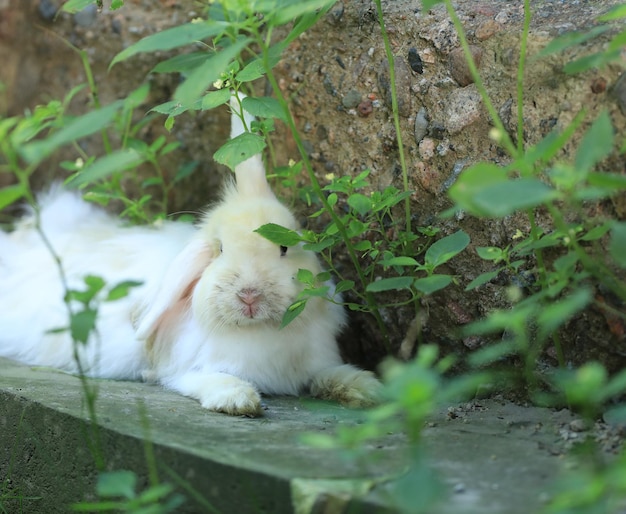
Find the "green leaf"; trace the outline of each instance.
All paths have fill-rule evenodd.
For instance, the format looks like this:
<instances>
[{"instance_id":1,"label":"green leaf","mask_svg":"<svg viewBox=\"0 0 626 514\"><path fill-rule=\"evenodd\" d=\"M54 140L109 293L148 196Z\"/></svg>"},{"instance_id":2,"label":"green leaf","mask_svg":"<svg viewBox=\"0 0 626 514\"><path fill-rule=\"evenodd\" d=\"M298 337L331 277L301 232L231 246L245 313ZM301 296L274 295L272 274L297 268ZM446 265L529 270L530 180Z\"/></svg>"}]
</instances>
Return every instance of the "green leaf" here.
<instances>
[{"instance_id":1,"label":"green leaf","mask_svg":"<svg viewBox=\"0 0 626 514\"><path fill-rule=\"evenodd\" d=\"M130 288L141 286L144 282L136 281L123 281L110 289L106 298L105 301L114 301L128 296Z\"/></svg>"},{"instance_id":2,"label":"green leaf","mask_svg":"<svg viewBox=\"0 0 626 514\"><path fill-rule=\"evenodd\" d=\"M291 323L298 315L302 313L306 306L306 300L298 300L288 307L283 316L280 328L282 329Z\"/></svg>"},{"instance_id":3,"label":"green leaf","mask_svg":"<svg viewBox=\"0 0 626 514\"><path fill-rule=\"evenodd\" d=\"M536 55L537 58L541 58L564 50L578 45L596 37L610 29L610 26L596 26L594 28L580 32L574 32L568 33L554 39Z\"/></svg>"},{"instance_id":4,"label":"green leaf","mask_svg":"<svg viewBox=\"0 0 626 514\"><path fill-rule=\"evenodd\" d=\"M596 172L590 172L587 177L587 181L590 185L615 190L615 192L626 189L626 175L614 173Z\"/></svg>"},{"instance_id":5,"label":"green leaf","mask_svg":"<svg viewBox=\"0 0 626 514\"><path fill-rule=\"evenodd\" d=\"M536 178L520 178L490 185L483 188L476 193L473 199L473 203L477 208L477 214L500 218L521 210L530 209L549 202L560 197L560 193Z\"/></svg>"},{"instance_id":6,"label":"green leaf","mask_svg":"<svg viewBox=\"0 0 626 514\"><path fill-rule=\"evenodd\" d=\"M254 116L260 118L277 118L283 121L288 120L283 110L279 101L270 97L247 97L242 100L242 105L245 111Z\"/></svg>"},{"instance_id":7,"label":"green leaf","mask_svg":"<svg viewBox=\"0 0 626 514\"><path fill-rule=\"evenodd\" d=\"M585 120L585 113L582 109L565 128L562 132L552 131L534 146L531 146L525 153L521 160L518 160L510 169L522 168L527 165L532 172L533 164L537 161L547 163L553 159L563 148L576 132Z\"/></svg>"},{"instance_id":8,"label":"green leaf","mask_svg":"<svg viewBox=\"0 0 626 514\"><path fill-rule=\"evenodd\" d=\"M156 112L162 114L166 114L172 116L176 116L180 114L189 110L189 107L183 106L180 102L169 101L158 105L151 108L149 112Z\"/></svg>"},{"instance_id":9,"label":"green leaf","mask_svg":"<svg viewBox=\"0 0 626 514\"><path fill-rule=\"evenodd\" d=\"M245 65L243 69L236 74L235 79L239 82L249 82L257 79L265 75L266 71L263 58L259 57ZM280 60L282 52L286 46L285 42L281 41L280 43L269 48L267 55L267 58L270 69L274 67Z\"/></svg>"},{"instance_id":10,"label":"green leaf","mask_svg":"<svg viewBox=\"0 0 626 514\"><path fill-rule=\"evenodd\" d=\"M306 299L310 297L320 297L327 298L330 290L330 286L322 286L318 287L308 287L301 292L298 299Z\"/></svg>"},{"instance_id":11,"label":"green leaf","mask_svg":"<svg viewBox=\"0 0 626 514\"><path fill-rule=\"evenodd\" d=\"M599 239L605 235L612 227L612 222L608 222L601 225L594 227L582 236L579 240L587 241L591 241Z\"/></svg>"},{"instance_id":12,"label":"green leaf","mask_svg":"<svg viewBox=\"0 0 626 514\"><path fill-rule=\"evenodd\" d=\"M87 275L83 279L88 288L88 291L92 293L94 296L105 287L106 283L102 277L98 276L91 275Z\"/></svg>"},{"instance_id":13,"label":"green leaf","mask_svg":"<svg viewBox=\"0 0 626 514\"><path fill-rule=\"evenodd\" d=\"M516 354L518 351L517 346L514 341L507 341L495 344L480 349L471 354L468 359L469 363L472 367L481 367L492 363L505 357Z\"/></svg>"},{"instance_id":14,"label":"green leaf","mask_svg":"<svg viewBox=\"0 0 626 514\"><path fill-rule=\"evenodd\" d=\"M611 120L605 109L597 118L582 139L576 153L575 165L578 170L582 170L591 171L593 167L606 157L608 157L613 150L614 138L614 132Z\"/></svg>"},{"instance_id":15,"label":"green leaf","mask_svg":"<svg viewBox=\"0 0 626 514\"><path fill-rule=\"evenodd\" d=\"M424 12L429 10L436 5L440 3L443 3L444 0L422 0L421 5Z\"/></svg>"},{"instance_id":16,"label":"green leaf","mask_svg":"<svg viewBox=\"0 0 626 514\"><path fill-rule=\"evenodd\" d=\"M591 301L593 297L589 289L584 288L577 290L559 301L543 306L537 318L537 323L539 327L540 337L545 338L554 332L562 325L587 306Z\"/></svg>"},{"instance_id":17,"label":"green leaf","mask_svg":"<svg viewBox=\"0 0 626 514\"><path fill-rule=\"evenodd\" d=\"M407 256L400 256L396 257L392 257L387 259L383 259L380 263L380 265L385 266L414 266L416 267L420 265L415 259Z\"/></svg>"},{"instance_id":18,"label":"green leaf","mask_svg":"<svg viewBox=\"0 0 626 514\"><path fill-rule=\"evenodd\" d=\"M508 180L506 172L503 168L494 164L485 162L481 162L468 168L461 173L457 180L449 189L449 196L460 208L474 214L480 215L481 213L479 208L474 201L475 195L482 191L488 186L505 182Z\"/></svg>"},{"instance_id":19,"label":"green leaf","mask_svg":"<svg viewBox=\"0 0 626 514\"><path fill-rule=\"evenodd\" d=\"M431 270L446 262L455 256L467 247L470 241L469 237L464 231L460 230L455 233L445 237L437 241L430 246L426 252L425 257L425 263Z\"/></svg>"},{"instance_id":20,"label":"green leaf","mask_svg":"<svg viewBox=\"0 0 626 514\"><path fill-rule=\"evenodd\" d=\"M157 73L187 73L192 71L206 61L212 55L207 52L192 52L184 54L177 55L158 64L153 68L152 72Z\"/></svg>"},{"instance_id":21,"label":"green leaf","mask_svg":"<svg viewBox=\"0 0 626 514\"><path fill-rule=\"evenodd\" d=\"M289 0L282 3L281 8L277 10L272 19L272 25L282 25L291 22L298 17L326 7L332 6L336 0L309 0L305 1L299 0Z\"/></svg>"},{"instance_id":22,"label":"green leaf","mask_svg":"<svg viewBox=\"0 0 626 514\"><path fill-rule=\"evenodd\" d=\"M97 0L69 0L61 6L61 10L67 12L71 13L75 13L81 11L88 6L94 3Z\"/></svg>"},{"instance_id":23,"label":"green leaf","mask_svg":"<svg viewBox=\"0 0 626 514\"><path fill-rule=\"evenodd\" d=\"M214 153L214 158L216 162L226 165L232 170L238 165L253 156L261 152L266 146L265 140L261 136L249 132L245 132L228 141Z\"/></svg>"},{"instance_id":24,"label":"green leaf","mask_svg":"<svg viewBox=\"0 0 626 514\"><path fill-rule=\"evenodd\" d=\"M263 225L254 231L270 241L276 244L289 247L297 244L302 241L302 237L297 232L273 223L269 223Z\"/></svg>"},{"instance_id":25,"label":"green leaf","mask_svg":"<svg viewBox=\"0 0 626 514\"><path fill-rule=\"evenodd\" d=\"M335 287L335 293L339 294L349 290L353 289L355 285L355 282L351 280L341 280Z\"/></svg>"},{"instance_id":26,"label":"green leaf","mask_svg":"<svg viewBox=\"0 0 626 514\"><path fill-rule=\"evenodd\" d=\"M572 75L596 68L601 68L613 61L620 59L621 55L621 48L608 51L601 51L569 62L564 66L563 71L568 74Z\"/></svg>"},{"instance_id":27,"label":"green leaf","mask_svg":"<svg viewBox=\"0 0 626 514\"><path fill-rule=\"evenodd\" d=\"M609 248L612 257L619 266L626 269L626 222L617 222L612 226L610 243Z\"/></svg>"},{"instance_id":28,"label":"green leaf","mask_svg":"<svg viewBox=\"0 0 626 514\"><path fill-rule=\"evenodd\" d=\"M332 237L328 237L316 242L310 243L306 243L303 245L303 249L315 252L320 252L325 249L329 248L337 243L336 239Z\"/></svg>"},{"instance_id":29,"label":"green leaf","mask_svg":"<svg viewBox=\"0 0 626 514\"><path fill-rule=\"evenodd\" d=\"M506 253L501 249L497 247L477 247L476 250L477 254L484 260L493 261L497 262L504 259Z\"/></svg>"},{"instance_id":30,"label":"green leaf","mask_svg":"<svg viewBox=\"0 0 626 514\"><path fill-rule=\"evenodd\" d=\"M189 23L177 26L155 33L140 40L136 43L126 48L114 57L109 67L110 68L116 64L129 58L139 53L148 52L163 51L191 44L208 38L217 36L223 33L228 26L228 23L211 20L207 20L199 23Z\"/></svg>"},{"instance_id":31,"label":"green leaf","mask_svg":"<svg viewBox=\"0 0 626 514\"><path fill-rule=\"evenodd\" d=\"M0 189L0 211L25 196L26 191L24 186L21 184L14 184Z\"/></svg>"},{"instance_id":32,"label":"green leaf","mask_svg":"<svg viewBox=\"0 0 626 514\"><path fill-rule=\"evenodd\" d=\"M92 164L86 167L68 181L67 187L79 187L105 178L114 173L118 173L130 168L137 166L145 160L136 150L129 148L114 152L98 159Z\"/></svg>"},{"instance_id":33,"label":"green leaf","mask_svg":"<svg viewBox=\"0 0 626 514\"><path fill-rule=\"evenodd\" d=\"M483 273L478 276L473 280L466 286L465 291L469 291L481 286L489 282L498 276L502 269L502 268L496 270L488 272Z\"/></svg>"},{"instance_id":34,"label":"green leaf","mask_svg":"<svg viewBox=\"0 0 626 514\"><path fill-rule=\"evenodd\" d=\"M262 58L257 58L252 61L245 66L242 70L237 73L235 77L237 81L243 83L255 80L265 75L265 70Z\"/></svg>"},{"instance_id":35,"label":"green leaf","mask_svg":"<svg viewBox=\"0 0 626 514\"><path fill-rule=\"evenodd\" d=\"M371 292L379 292L393 290L410 289L411 286L414 280L412 277L407 276L398 277L384 278L371 283L366 286L366 291Z\"/></svg>"},{"instance_id":36,"label":"green leaf","mask_svg":"<svg viewBox=\"0 0 626 514\"><path fill-rule=\"evenodd\" d=\"M97 311L93 309L88 308L86 309L72 314L70 321L70 331L73 340L86 344L90 333L94 330L96 325Z\"/></svg>"},{"instance_id":37,"label":"green leaf","mask_svg":"<svg viewBox=\"0 0 626 514\"><path fill-rule=\"evenodd\" d=\"M452 277L448 275L434 274L427 277L416 279L413 285L417 290L425 294L431 294L444 288L449 285L452 281Z\"/></svg>"},{"instance_id":38,"label":"green leaf","mask_svg":"<svg viewBox=\"0 0 626 514\"><path fill-rule=\"evenodd\" d=\"M167 483L163 483L150 486L140 494L141 502L146 505L146 509L138 509L132 512L135 514L163 514L176 511L165 508L165 498L175 489L172 485Z\"/></svg>"},{"instance_id":39,"label":"green leaf","mask_svg":"<svg viewBox=\"0 0 626 514\"><path fill-rule=\"evenodd\" d=\"M348 196L347 202L350 207L359 214L363 216L369 212L372 208L372 203L371 198L367 196L359 193L353 193Z\"/></svg>"},{"instance_id":40,"label":"green leaf","mask_svg":"<svg viewBox=\"0 0 626 514\"><path fill-rule=\"evenodd\" d=\"M306 269L299 269L296 276L297 280L302 283L308 285L313 285L315 281L315 278L313 274L310 270Z\"/></svg>"},{"instance_id":41,"label":"green leaf","mask_svg":"<svg viewBox=\"0 0 626 514\"><path fill-rule=\"evenodd\" d=\"M66 123L63 128L53 134L44 140L31 142L25 145L21 148L21 153L25 160L32 164L37 163L49 156L58 148L63 145L73 141L90 135L101 130L110 124L113 120L116 113L123 105L123 101L116 101L109 105L100 109L93 110Z\"/></svg>"},{"instance_id":42,"label":"green leaf","mask_svg":"<svg viewBox=\"0 0 626 514\"><path fill-rule=\"evenodd\" d=\"M626 390L626 370L623 369L615 375L611 377L608 384L603 388L602 393L602 398L604 401L608 400L612 397L623 394ZM623 408L626 408L626 405L622 405Z\"/></svg>"},{"instance_id":43,"label":"green leaf","mask_svg":"<svg viewBox=\"0 0 626 514\"><path fill-rule=\"evenodd\" d=\"M219 89L221 90L212 91L203 96L202 101L202 110L209 110L224 104L230 100L231 94L230 89Z\"/></svg>"},{"instance_id":44,"label":"green leaf","mask_svg":"<svg viewBox=\"0 0 626 514\"><path fill-rule=\"evenodd\" d=\"M311 27L316 24L319 19L327 13L336 1L329 1L327 5L315 12L306 13L297 20L292 29L283 40L282 40L276 45L277 51L281 53L288 45L299 37L303 33ZM275 48L273 46L271 50Z\"/></svg>"},{"instance_id":45,"label":"green leaf","mask_svg":"<svg viewBox=\"0 0 626 514\"><path fill-rule=\"evenodd\" d=\"M117 471L103 472L99 475L96 488L98 496L108 498L121 497L131 499L136 496L135 490L137 481L137 478L134 472L125 470L115 470Z\"/></svg>"},{"instance_id":46,"label":"green leaf","mask_svg":"<svg viewBox=\"0 0 626 514\"><path fill-rule=\"evenodd\" d=\"M197 67L177 89L174 94L174 100L179 102L185 106L192 105L216 80L220 78L221 73L227 71L228 66L233 59L252 41L248 38L243 38L233 43L229 46L214 54L201 65Z\"/></svg>"},{"instance_id":47,"label":"green leaf","mask_svg":"<svg viewBox=\"0 0 626 514\"><path fill-rule=\"evenodd\" d=\"M610 21L622 18L626 18L626 4L620 4L622 5L617 5L612 8L606 13L598 18L598 21Z\"/></svg>"},{"instance_id":48,"label":"green leaf","mask_svg":"<svg viewBox=\"0 0 626 514\"><path fill-rule=\"evenodd\" d=\"M368 240L363 240L358 242L353 246L354 250L364 252L370 250L372 247L372 243Z\"/></svg>"}]
</instances>

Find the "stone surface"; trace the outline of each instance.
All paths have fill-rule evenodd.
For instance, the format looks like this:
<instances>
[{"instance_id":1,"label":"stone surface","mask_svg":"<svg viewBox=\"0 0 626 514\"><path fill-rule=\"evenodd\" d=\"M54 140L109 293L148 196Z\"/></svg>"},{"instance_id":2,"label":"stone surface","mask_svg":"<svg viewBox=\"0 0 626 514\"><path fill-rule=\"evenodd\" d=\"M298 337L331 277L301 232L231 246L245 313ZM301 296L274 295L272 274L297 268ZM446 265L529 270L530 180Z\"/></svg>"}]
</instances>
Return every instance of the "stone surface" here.
<instances>
[{"instance_id":1,"label":"stone surface","mask_svg":"<svg viewBox=\"0 0 626 514\"><path fill-rule=\"evenodd\" d=\"M388 493L388 479L405 473L408 448L403 434L389 434L367 447L367 459L351 460L336 451L310 447L299 440L303 433L329 433L338 427L355 426L362 422L364 413L305 398L266 398L265 417L258 419L228 417L203 410L197 402L146 384L119 381L91 380L99 392L96 403L100 437L107 469L130 469L136 471L145 485L145 440L151 441L162 481L172 482L171 470L222 513L294 513L330 512L330 505L340 506L331 512L371 513L396 512ZM575 419L569 412L518 406L504 400L485 400L443 407L424 430L424 441L434 473L439 475L447 491L446 498L431 514L526 514L534 512L548 496L550 484L564 464L565 439L559 435ZM26 367L0 358L0 476L8 478L8 491L31 499L24 502L24 512L66 513L71 502L94 499L95 470L86 442L88 430L86 409L79 379L50 369ZM188 498L180 513L205 512L184 489L180 491ZM12 513L16 504L4 499L3 507Z\"/></svg>"},{"instance_id":2,"label":"stone surface","mask_svg":"<svg viewBox=\"0 0 626 514\"><path fill-rule=\"evenodd\" d=\"M470 85L463 88L453 90L447 98L446 117L446 128L451 135L457 134L479 120L482 112L482 99L475 86Z\"/></svg>"}]
</instances>

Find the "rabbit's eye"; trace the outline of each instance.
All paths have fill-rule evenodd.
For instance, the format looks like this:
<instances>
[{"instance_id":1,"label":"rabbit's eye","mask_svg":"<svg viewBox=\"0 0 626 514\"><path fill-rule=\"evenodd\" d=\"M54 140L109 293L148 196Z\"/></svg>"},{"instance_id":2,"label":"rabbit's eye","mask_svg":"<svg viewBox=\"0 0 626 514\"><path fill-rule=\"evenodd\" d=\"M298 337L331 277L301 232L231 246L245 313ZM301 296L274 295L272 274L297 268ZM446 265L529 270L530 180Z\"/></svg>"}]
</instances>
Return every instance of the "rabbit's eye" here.
<instances>
[{"instance_id":1,"label":"rabbit's eye","mask_svg":"<svg viewBox=\"0 0 626 514\"><path fill-rule=\"evenodd\" d=\"M280 253L281 257L285 256L287 253L288 247L286 246L280 246Z\"/></svg>"}]
</instances>

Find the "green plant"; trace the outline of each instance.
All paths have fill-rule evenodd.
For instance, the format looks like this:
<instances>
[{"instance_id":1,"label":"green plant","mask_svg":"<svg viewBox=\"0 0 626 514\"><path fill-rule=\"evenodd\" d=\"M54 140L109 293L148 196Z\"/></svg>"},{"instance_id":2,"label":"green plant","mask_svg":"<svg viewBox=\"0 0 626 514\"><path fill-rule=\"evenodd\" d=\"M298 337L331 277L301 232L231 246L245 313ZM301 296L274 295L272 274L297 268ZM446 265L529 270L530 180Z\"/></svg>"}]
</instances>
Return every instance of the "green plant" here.
<instances>
[{"instance_id":1,"label":"green plant","mask_svg":"<svg viewBox=\"0 0 626 514\"><path fill-rule=\"evenodd\" d=\"M341 425L333 435L314 433L303 436L304 441L314 446L342 451L350 458L355 459L364 467L376 466L375 456L371 454L370 449L377 439L389 434L398 433L406 434L408 447L405 471L397 476L383 478L376 484L386 495L391 504L401 512L411 513L432 511L434 505L445 497L446 489L429 464L428 452L422 434L428 420L438 408L474 396L479 386L489 378L487 372L472 373L450 378L445 376L456 360L451 356L439 359L437 346L425 345L420 347L415 358L408 363L389 359L382 364L384 387L383 395L386 402L363 413L363 421L356 425Z\"/></svg>"},{"instance_id":2,"label":"green plant","mask_svg":"<svg viewBox=\"0 0 626 514\"><path fill-rule=\"evenodd\" d=\"M154 484L139 493L137 491L137 476L133 471L117 470L116 471L101 473L98 478L96 491L99 498L104 499L97 502L82 502L72 506L72 510L76 512L119 512L142 513L165 514L171 512L176 512L177 508L181 506L184 500L182 496L173 493L173 486L169 484Z\"/></svg>"},{"instance_id":3,"label":"green plant","mask_svg":"<svg viewBox=\"0 0 626 514\"><path fill-rule=\"evenodd\" d=\"M503 218L514 214L525 215L531 230L526 234L518 231L519 241L504 248L487 247L476 249L480 257L499 266L479 276L466 287L471 290L491 280L504 270L518 275L525 269L524 274L536 277L526 288L531 292L524 298L518 294L512 297L513 308L505 311L496 311L486 319L468 327L466 333L481 334L506 331L508 340L496 347L490 347L472 356L472 362L481 365L512 353L523 354L526 364L526 375L532 383L536 359L548 341L553 341L561 366L566 364L558 333L559 327L593 301L592 283L600 284L623 301L626 297L626 287L620 270L626 267L623 250L626 239L625 224L616 220L589 216L586 209L588 202L612 197L626 188L626 181L621 174L596 171L597 166L616 149L615 133L607 112L601 113L584 134L572 163L556 157L584 122L586 113L580 113L563 132L554 131L538 143L526 148L522 137L523 117L523 82L530 14L530 3L525 1L525 15L517 80L518 90L517 146L513 144L490 100L474 64L462 26L450 2L446 0L445 4L454 23L476 84L494 125L491 136L508 151L512 163L503 167L488 163L478 163L464 171L448 192L457 209L478 217ZM535 213L538 208L546 209L553 225L547 229L538 226ZM542 55L561 49L573 42L570 37L548 46ZM623 35L613 39L603 56L610 60ZM623 14L623 10L616 8L605 18L612 19ZM548 263L544 257L547 250L559 257Z\"/></svg>"}]
</instances>

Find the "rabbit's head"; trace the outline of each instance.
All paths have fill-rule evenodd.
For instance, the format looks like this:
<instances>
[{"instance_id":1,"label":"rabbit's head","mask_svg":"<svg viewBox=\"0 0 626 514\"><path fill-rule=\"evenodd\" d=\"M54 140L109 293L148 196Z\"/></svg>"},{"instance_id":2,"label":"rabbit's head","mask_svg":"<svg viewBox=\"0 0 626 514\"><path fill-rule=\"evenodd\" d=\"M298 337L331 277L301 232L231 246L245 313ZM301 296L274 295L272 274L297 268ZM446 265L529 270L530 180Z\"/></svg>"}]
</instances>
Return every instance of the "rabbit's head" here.
<instances>
[{"instance_id":1,"label":"rabbit's head","mask_svg":"<svg viewBox=\"0 0 626 514\"><path fill-rule=\"evenodd\" d=\"M287 308L292 304L303 287L296 277L299 269L307 269L315 275L321 271L316 255L300 246L282 247L271 242L254 231L263 225L271 222L293 230L299 229L292 212L277 200L266 181L264 167L258 154L236 168L237 188L232 184L226 187L222 200L206 214L193 241L176 257L163 279L158 291L144 308L138 327L138 337L150 338L158 332L168 340L167 333L187 317L190 309L197 322L208 332L263 324L278 327ZM322 315L324 299L312 298L305 310L294 322L294 326L311 321Z\"/></svg>"},{"instance_id":2,"label":"rabbit's head","mask_svg":"<svg viewBox=\"0 0 626 514\"><path fill-rule=\"evenodd\" d=\"M197 320L208 329L231 325L243 326L258 323L264 323L278 326L287 308L291 305L302 288L296 277L299 269L308 269L316 275L320 270L316 255L297 246L289 248L272 243L255 232L262 224L274 223L293 230L298 228L293 215L271 195L248 196L231 187L227 192L222 203L208 214L200 230L201 236L211 248L212 259L199 278L192 297L192 309Z\"/></svg>"}]
</instances>

